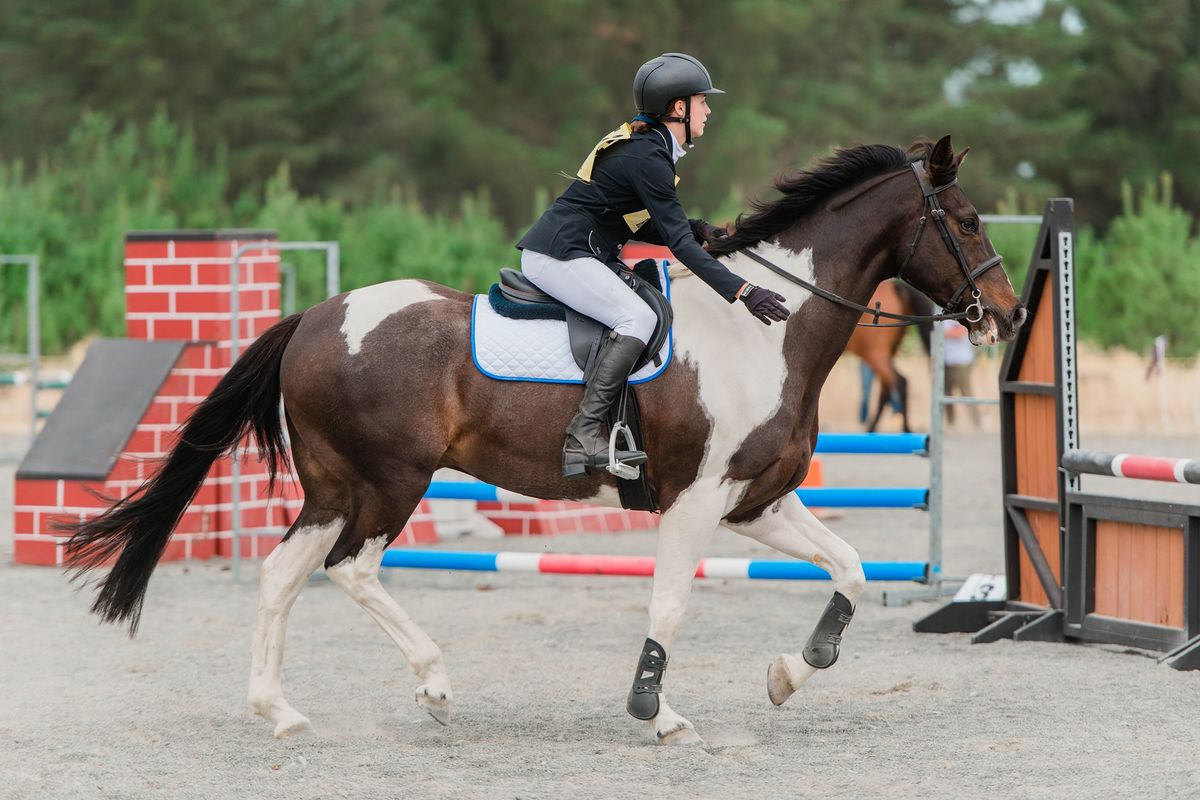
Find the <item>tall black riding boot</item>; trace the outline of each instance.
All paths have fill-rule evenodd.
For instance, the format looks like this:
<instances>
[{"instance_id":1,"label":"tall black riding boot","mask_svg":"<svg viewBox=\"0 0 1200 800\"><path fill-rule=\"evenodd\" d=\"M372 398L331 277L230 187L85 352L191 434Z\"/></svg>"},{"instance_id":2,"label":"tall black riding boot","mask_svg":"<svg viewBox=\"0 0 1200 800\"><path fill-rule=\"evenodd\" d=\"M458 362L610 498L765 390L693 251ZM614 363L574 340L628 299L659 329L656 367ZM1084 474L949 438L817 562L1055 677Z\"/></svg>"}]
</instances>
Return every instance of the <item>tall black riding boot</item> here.
<instances>
[{"instance_id":1,"label":"tall black riding boot","mask_svg":"<svg viewBox=\"0 0 1200 800\"><path fill-rule=\"evenodd\" d=\"M630 371L645 347L645 343L634 337L610 333L601 345L590 379L586 382L584 394L577 412L567 427L563 455L563 477L579 477L595 469L603 469L608 465L609 441L603 430L608 411L627 382ZM641 451L618 450L618 461L631 465L639 465L645 462L647 456Z\"/></svg>"}]
</instances>

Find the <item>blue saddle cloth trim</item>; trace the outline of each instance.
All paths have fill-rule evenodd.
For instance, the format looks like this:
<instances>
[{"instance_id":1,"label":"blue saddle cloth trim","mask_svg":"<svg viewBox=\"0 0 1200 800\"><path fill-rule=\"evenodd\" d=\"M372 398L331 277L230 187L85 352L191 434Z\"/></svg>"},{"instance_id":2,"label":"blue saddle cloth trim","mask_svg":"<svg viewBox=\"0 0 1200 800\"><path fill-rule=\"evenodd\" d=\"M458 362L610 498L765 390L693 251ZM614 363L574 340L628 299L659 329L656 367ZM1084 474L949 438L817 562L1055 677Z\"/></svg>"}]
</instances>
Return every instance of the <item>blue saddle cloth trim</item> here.
<instances>
[{"instance_id":1,"label":"blue saddle cloth trim","mask_svg":"<svg viewBox=\"0 0 1200 800\"><path fill-rule=\"evenodd\" d=\"M477 295L472 305L471 318L471 342L472 360L477 369L487 377L497 380L516 382L527 382L583 385L583 379L553 379L500 375L488 371L479 363L476 347L476 310L480 302L488 302L499 315L506 316L493 301L493 296L501 298L506 305L521 306L504 299L500 293L498 284L493 284L487 296ZM666 275L664 261L663 280L660 281L657 266L652 260L647 259L638 263L637 267L645 267L648 260L652 269L650 282L664 293L669 302L671 299L671 281ZM670 364L673 354L673 328L668 334L665 357L661 366L652 374L646 377L630 381L631 386L649 382L660 376ZM536 319L558 319L563 321L565 337L565 315L556 317L552 316L530 316L517 318ZM538 304L531 307L544 313L544 309L560 307L549 304ZM641 277L646 278L642 270L634 269Z\"/></svg>"}]
</instances>

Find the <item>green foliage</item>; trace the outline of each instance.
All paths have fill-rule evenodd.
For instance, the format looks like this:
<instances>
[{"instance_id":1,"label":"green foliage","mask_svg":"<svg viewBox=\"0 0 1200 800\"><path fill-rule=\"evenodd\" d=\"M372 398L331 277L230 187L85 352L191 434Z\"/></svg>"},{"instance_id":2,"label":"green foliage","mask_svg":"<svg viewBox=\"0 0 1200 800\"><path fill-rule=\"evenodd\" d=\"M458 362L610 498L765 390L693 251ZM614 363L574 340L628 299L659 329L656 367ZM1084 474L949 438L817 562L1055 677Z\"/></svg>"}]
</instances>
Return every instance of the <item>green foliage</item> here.
<instances>
[{"instance_id":1,"label":"green foliage","mask_svg":"<svg viewBox=\"0 0 1200 800\"><path fill-rule=\"evenodd\" d=\"M1171 176L1164 173L1157 183L1146 182L1136 202L1129 182L1122 184L1123 212L1112 224L1100 247L1088 248L1080 259L1077 284L1077 301L1082 331L1104 346L1122 346L1135 351L1145 351L1157 335L1168 335L1171 355L1190 356L1200 353L1200 327L1196 322L1196 312L1200 307L1200 242L1194 235L1193 216L1173 204Z\"/></svg>"},{"instance_id":2,"label":"green foliage","mask_svg":"<svg viewBox=\"0 0 1200 800\"><path fill-rule=\"evenodd\" d=\"M161 112L144 126L131 125L118 130L104 114L87 114L61 151L29 172L20 161L0 166L0 253L35 253L41 261L41 323L43 351L59 353L89 333L120 337L124 332L123 236L130 230L251 226L277 229L282 240L335 240L341 242L342 286L354 287L401 277L423 277L468 291L484 291L500 267L515 264L514 240L492 210L486 195L463 196L456 214L424 212L412 193L395 192L370 203L351 206L341 200L302 195L292 186L289 168L282 165L260 193L244 191L231 206L224 199L231 173L223 150L203 154L191 129L174 124ZM23 269L6 267L0 277L0 350L17 351L26 349L26 284ZM297 264L298 304L305 307L324 298L323 262L314 254L290 253L283 258Z\"/></svg>"},{"instance_id":3,"label":"green foliage","mask_svg":"<svg viewBox=\"0 0 1200 800\"><path fill-rule=\"evenodd\" d=\"M34 253L41 259L42 345L50 351L60 351L88 333L100 331L108 335L122 335L124 314L123 236L128 230L142 228L214 227L222 222L226 174L221 153L202 158L191 132L157 114L145 127L129 126L120 130L103 114L86 114L72 133L63 149L51 157L43 158L31 172L18 162L0 166L0 253ZM25 279L17 270L6 267L3 280L4 315L0 317L0 345L7 349L25 348Z\"/></svg>"}]
</instances>

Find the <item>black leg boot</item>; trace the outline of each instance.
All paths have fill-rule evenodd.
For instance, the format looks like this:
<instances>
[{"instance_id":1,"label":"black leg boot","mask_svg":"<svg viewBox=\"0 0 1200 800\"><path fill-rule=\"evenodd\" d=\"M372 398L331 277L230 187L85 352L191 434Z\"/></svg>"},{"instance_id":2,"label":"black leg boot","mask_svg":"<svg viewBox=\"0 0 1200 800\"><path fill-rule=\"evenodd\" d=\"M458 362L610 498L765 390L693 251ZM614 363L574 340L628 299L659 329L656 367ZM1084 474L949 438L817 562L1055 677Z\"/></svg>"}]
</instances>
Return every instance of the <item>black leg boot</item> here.
<instances>
[{"instance_id":1,"label":"black leg boot","mask_svg":"<svg viewBox=\"0 0 1200 800\"><path fill-rule=\"evenodd\" d=\"M578 477L608 465L609 438L604 432L604 425L608 411L624 387L633 366L645 348L645 344L638 338L610 333L599 349L590 379L586 382L584 394L578 411L567 427L563 455L563 477ZM618 450L618 461L632 465L639 465L645 462L647 456L641 451Z\"/></svg>"}]
</instances>

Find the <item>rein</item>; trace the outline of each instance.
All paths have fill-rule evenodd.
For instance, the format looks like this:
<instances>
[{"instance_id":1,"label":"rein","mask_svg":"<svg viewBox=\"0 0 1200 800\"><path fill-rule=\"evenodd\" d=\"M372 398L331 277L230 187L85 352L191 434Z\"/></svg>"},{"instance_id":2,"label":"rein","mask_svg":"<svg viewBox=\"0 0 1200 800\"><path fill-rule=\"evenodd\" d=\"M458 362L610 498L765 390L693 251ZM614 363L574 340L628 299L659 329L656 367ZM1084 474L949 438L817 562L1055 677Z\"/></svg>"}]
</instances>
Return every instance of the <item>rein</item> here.
<instances>
[{"instance_id":1,"label":"rein","mask_svg":"<svg viewBox=\"0 0 1200 800\"><path fill-rule=\"evenodd\" d=\"M921 239L929 217L933 218L946 247L955 258L964 274L964 281L948 302L947 307L956 304L967 288L971 288L972 302L965 310L935 315L912 315L882 311L878 303L872 308L854 302L790 273L767 259L747 249L741 253L789 281L801 286L815 295L832 302L872 316L873 323L856 322L858 327L905 327L926 322L937 322L947 320L965 320L972 323L979 322L984 316L980 292L974 280L1002 262L1002 257L998 254L986 260L972 270L968 264L959 244L949 231L945 213L936 195L957 184L957 180L935 187L930 183L921 162L913 161L910 166L921 187L924 197L923 213L918 222L917 229L897 276L909 284L903 275ZM879 323L880 317L901 321L896 323Z\"/></svg>"}]
</instances>

